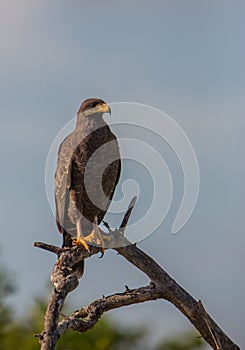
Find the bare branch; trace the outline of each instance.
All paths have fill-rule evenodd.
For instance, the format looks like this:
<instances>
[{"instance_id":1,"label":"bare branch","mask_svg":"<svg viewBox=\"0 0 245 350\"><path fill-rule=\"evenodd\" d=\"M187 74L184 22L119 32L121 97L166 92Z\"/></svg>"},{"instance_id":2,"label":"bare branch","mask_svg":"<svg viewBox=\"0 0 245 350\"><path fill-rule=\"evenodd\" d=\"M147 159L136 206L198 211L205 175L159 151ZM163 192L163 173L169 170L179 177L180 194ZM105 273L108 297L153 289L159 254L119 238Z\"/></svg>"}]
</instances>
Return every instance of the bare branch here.
<instances>
[{"instance_id":1,"label":"bare branch","mask_svg":"<svg viewBox=\"0 0 245 350\"><path fill-rule=\"evenodd\" d=\"M219 340L220 339L215 336L210 323L208 317L207 313L200 299L198 302L198 306L200 309L203 315L205 321L212 337L214 341L216 347L214 348L217 350L221 350L221 345Z\"/></svg>"},{"instance_id":2,"label":"bare branch","mask_svg":"<svg viewBox=\"0 0 245 350\"><path fill-rule=\"evenodd\" d=\"M78 263L82 259L84 259L92 254L98 253L102 248L91 246L88 253L82 245L69 248L63 248L63 249L56 247L47 245L44 243L37 242L33 244L36 246L59 254L59 257L55 265L50 278L54 288L50 298L50 301L45 314L44 331L38 336L41 343L41 350L54 350L56 346L59 336L57 328L58 326L58 318L67 294L73 290L79 285L77 272L73 270L73 266Z\"/></svg>"},{"instance_id":3,"label":"bare branch","mask_svg":"<svg viewBox=\"0 0 245 350\"><path fill-rule=\"evenodd\" d=\"M239 348L223 331L208 314L206 311L204 316L197 301L186 291L150 257L134 245L125 247L116 249L120 255L124 256L127 260L137 267L142 271L148 275L148 276L161 294L161 298L169 301L177 307L189 320L213 349L217 350L217 339L215 342L213 335L214 334L219 341L222 350L238 350ZM208 324L210 325L212 331L211 333Z\"/></svg>"},{"instance_id":4,"label":"bare branch","mask_svg":"<svg viewBox=\"0 0 245 350\"><path fill-rule=\"evenodd\" d=\"M41 242L34 242L33 245L34 247L38 247L38 248L46 250L54 253L58 255L59 256L62 251L62 248L60 248L56 246L48 244Z\"/></svg>"},{"instance_id":5,"label":"bare branch","mask_svg":"<svg viewBox=\"0 0 245 350\"><path fill-rule=\"evenodd\" d=\"M110 237L111 241L107 248L112 248L149 277L151 283L147 286L131 290L127 288L125 292L111 295L97 300L66 317L58 323L58 318L67 294L76 288L80 277L73 267L80 261L88 257L101 251L101 247L89 246L90 252L86 251L83 246L76 246L69 248L60 248L40 242L34 242L35 246L55 253L59 256L51 275L51 281L54 287L45 316L44 330L39 336L41 344L41 350L54 350L59 337L66 331L72 329L80 332L84 332L93 327L104 313L110 310L124 306L157 299L164 299L169 301L174 305L185 315L211 347L216 350L239 350L239 347L228 337L208 314L200 301L198 302L171 277L150 257L136 246L131 244L123 235L136 199L135 197L131 202L119 229L114 231L109 230L109 235L101 230L102 237L105 236Z\"/></svg>"},{"instance_id":6,"label":"bare branch","mask_svg":"<svg viewBox=\"0 0 245 350\"><path fill-rule=\"evenodd\" d=\"M127 211L124 216L124 217L120 226L120 228L123 232L123 234L127 226L128 221L130 217L132 211L136 202L137 198L138 197L134 196L129 205Z\"/></svg>"},{"instance_id":7,"label":"bare branch","mask_svg":"<svg viewBox=\"0 0 245 350\"><path fill-rule=\"evenodd\" d=\"M131 290L127 290L123 293L119 293L106 297L104 297L95 301L89 305L75 312L70 316L64 319L59 323L58 328L58 334L60 335L66 331L71 329L76 330L80 332L84 332L93 327L104 313L113 309L133 304L140 303L147 301L152 300L159 298L159 293L152 284L148 285L148 286L136 289Z\"/></svg>"}]
</instances>

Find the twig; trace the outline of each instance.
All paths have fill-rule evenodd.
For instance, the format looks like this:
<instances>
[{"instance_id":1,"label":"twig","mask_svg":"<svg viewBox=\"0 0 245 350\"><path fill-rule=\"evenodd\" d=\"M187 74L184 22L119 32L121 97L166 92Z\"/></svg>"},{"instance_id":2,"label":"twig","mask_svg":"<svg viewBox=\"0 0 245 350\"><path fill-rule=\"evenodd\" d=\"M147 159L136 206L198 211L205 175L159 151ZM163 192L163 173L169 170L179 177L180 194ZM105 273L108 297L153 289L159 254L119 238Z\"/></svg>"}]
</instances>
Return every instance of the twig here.
<instances>
[{"instance_id":1,"label":"twig","mask_svg":"<svg viewBox=\"0 0 245 350\"><path fill-rule=\"evenodd\" d=\"M210 322L208 318L207 312L206 311L200 299L198 302L198 306L203 315L205 321L207 326L214 341L216 348L214 349L219 350L221 350L221 346L220 342L218 338L216 340L216 338L212 330Z\"/></svg>"},{"instance_id":2,"label":"twig","mask_svg":"<svg viewBox=\"0 0 245 350\"><path fill-rule=\"evenodd\" d=\"M137 198L138 197L134 196L129 205L127 211L124 216L124 217L120 226L120 231L121 229L123 233L124 233L127 226L128 221L130 217L132 211L136 202Z\"/></svg>"},{"instance_id":3,"label":"twig","mask_svg":"<svg viewBox=\"0 0 245 350\"><path fill-rule=\"evenodd\" d=\"M148 286L136 289L131 290L127 290L123 293L119 293L106 297L104 297L95 301L89 305L75 312L70 316L65 318L59 323L58 328L58 332L59 336L68 330L76 330L80 332L84 332L93 327L104 313L110 310L133 304L140 303L147 301L152 300L159 298L159 293L152 284L148 285Z\"/></svg>"},{"instance_id":4,"label":"twig","mask_svg":"<svg viewBox=\"0 0 245 350\"><path fill-rule=\"evenodd\" d=\"M34 246L39 248L42 249L52 252L58 255L59 256L62 251L62 248L60 248L56 246L48 244L41 242L34 242L33 245Z\"/></svg>"}]
</instances>

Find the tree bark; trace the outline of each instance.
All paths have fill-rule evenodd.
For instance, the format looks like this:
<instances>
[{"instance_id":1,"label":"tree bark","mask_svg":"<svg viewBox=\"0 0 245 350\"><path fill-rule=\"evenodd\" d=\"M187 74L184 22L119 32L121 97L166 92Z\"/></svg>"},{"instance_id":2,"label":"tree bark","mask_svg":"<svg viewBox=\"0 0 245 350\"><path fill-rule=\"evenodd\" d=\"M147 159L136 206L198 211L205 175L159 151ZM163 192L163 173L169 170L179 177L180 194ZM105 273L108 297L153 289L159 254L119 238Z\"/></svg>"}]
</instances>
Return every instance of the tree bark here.
<instances>
[{"instance_id":1,"label":"tree bark","mask_svg":"<svg viewBox=\"0 0 245 350\"><path fill-rule=\"evenodd\" d=\"M201 301L197 301L186 291L162 268L149 256L137 247L133 245L123 236L127 223L135 202L134 198L125 215L119 230L114 231L110 231L109 235L111 239L111 249L115 250L129 262L135 266L149 277L150 283L146 286L131 290L127 288L124 293L117 293L94 301L89 305L84 307L58 322L60 311L67 295L78 286L78 282L79 277L73 272L72 268L78 261L101 251L101 247L90 246L90 252L86 251L83 247L61 248L35 241L34 246L50 251L58 255L58 259L51 275L51 281L54 287L45 315L44 325L44 329L42 333L38 335L41 345L41 350L55 350L56 345L60 336L65 332L71 330L75 330L81 332L85 332L94 326L105 312L128 305L145 302L150 300L163 299L169 301L179 309L189 320L211 347L216 350L220 349L225 350L238 350L239 348L223 331L207 313ZM101 230L101 235L108 238L108 234Z\"/></svg>"}]
</instances>

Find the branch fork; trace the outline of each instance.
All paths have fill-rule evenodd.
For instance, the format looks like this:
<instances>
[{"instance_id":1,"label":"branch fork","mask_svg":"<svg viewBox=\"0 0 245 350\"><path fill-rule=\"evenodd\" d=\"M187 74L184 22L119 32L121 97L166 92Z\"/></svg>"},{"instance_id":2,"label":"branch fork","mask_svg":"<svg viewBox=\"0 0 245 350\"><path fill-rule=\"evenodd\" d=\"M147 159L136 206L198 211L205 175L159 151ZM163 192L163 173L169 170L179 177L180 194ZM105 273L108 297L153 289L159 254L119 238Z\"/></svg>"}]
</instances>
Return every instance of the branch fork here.
<instances>
[{"instance_id":1,"label":"branch fork","mask_svg":"<svg viewBox=\"0 0 245 350\"><path fill-rule=\"evenodd\" d=\"M207 313L201 301L197 301L186 291L150 257L138 248L135 244L131 244L124 236L128 221L136 201L136 197L134 197L131 202L119 228L113 232L109 227L109 234L101 231L102 238L110 238L109 246L105 249L114 249L128 261L142 271L149 277L150 283L146 286L135 289L127 289L122 293L116 293L106 297L103 297L76 311L59 321L60 312L67 295L79 285L79 277L73 272L72 267L79 261L102 251L102 247L98 246L89 246L90 252L86 251L83 247L60 248L55 246L40 242L35 242L34 246L54 253L59 257L55 264L50 278L54 288L45 314L44 329L42 333L38 335L41 345L41 350L55 350L56 345L60 336L65 332L71 330L75 330L81 332L85 332L94 326L105 312L128 305L145 302L150 300L163 299L169 301L177 307L189 320L211 347L216 350L239 350L239 348L223 331Z\"/></svg>"}]
</instances>

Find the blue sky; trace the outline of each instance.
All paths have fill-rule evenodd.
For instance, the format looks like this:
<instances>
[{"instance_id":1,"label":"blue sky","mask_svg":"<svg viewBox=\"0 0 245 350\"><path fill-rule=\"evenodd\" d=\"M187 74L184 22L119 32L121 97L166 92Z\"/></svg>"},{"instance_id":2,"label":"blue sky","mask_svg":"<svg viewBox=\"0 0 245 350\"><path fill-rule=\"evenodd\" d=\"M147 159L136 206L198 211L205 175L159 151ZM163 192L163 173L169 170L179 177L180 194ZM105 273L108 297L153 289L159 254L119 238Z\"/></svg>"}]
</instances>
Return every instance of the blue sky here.
<instances>
[{"instance_id":1,"label":"blue sky","mask_svg":"<svg viewBox=\"0 0 245 350\"><path fill-rule=\"evenodd\" d=\"M17 279L18 292L13 301L20 315L25 307L32 304L35 296L43 293L53 264L55 260L53 256L32 247L32 242L38 240L59 244L60 240L46 196L44 178L46 158L52 141L64 124L74 117L82 100L91 96L100 97L109 102L128 101L147 104L165 111L179 123L190 139L197 155L201 178L199 198L191 219L178 236L169 233L181 195L181 174L176 161L170 159L175 184L174 201L167 218L158 230L139 246L150 254L182 285L198 299L202 300L216 321L243 347L245 343L243 328L244 320L244 308L243 297L245 292L244 273L244 174L244 121L245 63L244 28L245 18L243 1L152 1L125 1L119 4L111 1L70 2L64 1L2 0L0 6L1 79L0 84L1 135L0 139L2 168L1 175L1 259ZM86 272L78 290L69 298L77 307L101 295L123 290L125 284L133 288L147 282L145 277L113 252L108 252L103 259L91 258L86 262ZM147 312L156 333L167 334L190 326L179 312L165 302L156 302L112 312L112 316L124 322L141 323ZM161 326L154 325L154 317L161 320Z\"/></svg>"}]
</instances>

